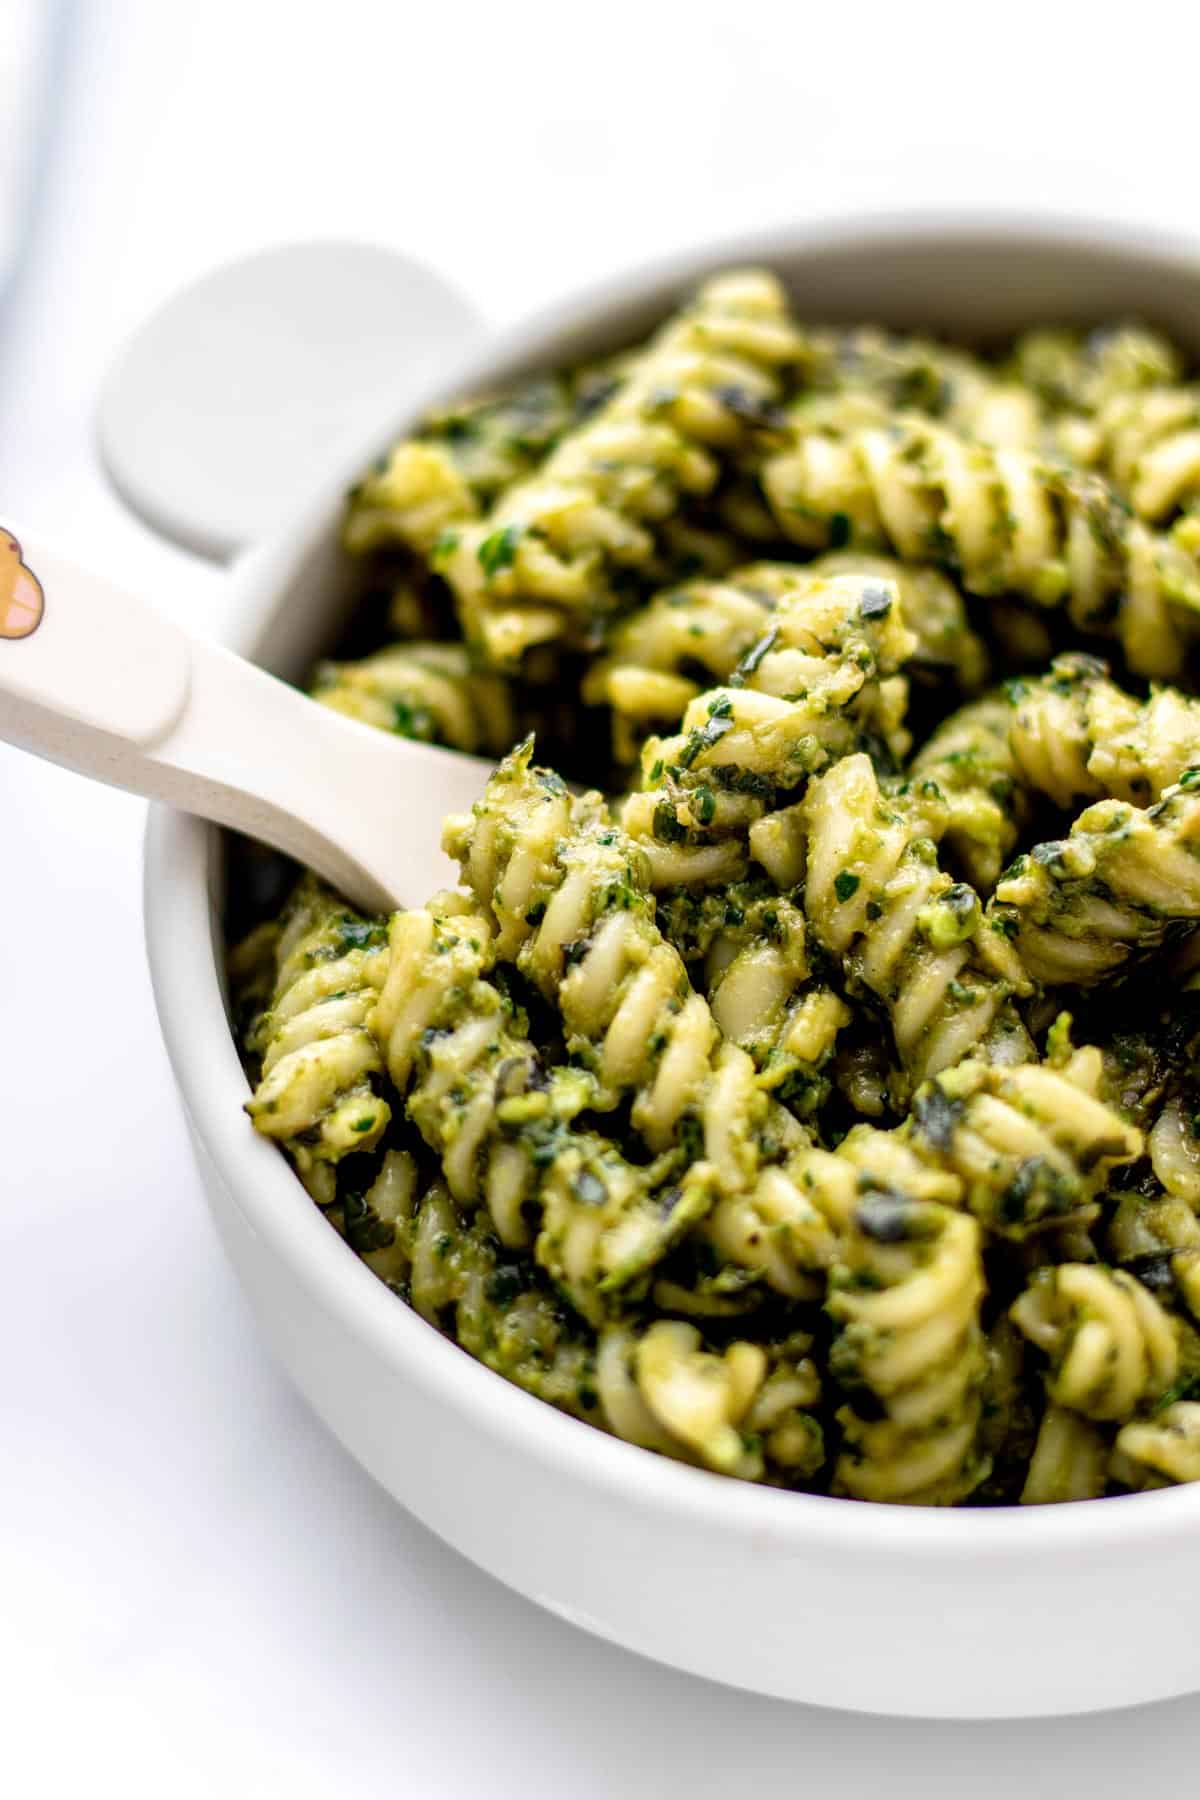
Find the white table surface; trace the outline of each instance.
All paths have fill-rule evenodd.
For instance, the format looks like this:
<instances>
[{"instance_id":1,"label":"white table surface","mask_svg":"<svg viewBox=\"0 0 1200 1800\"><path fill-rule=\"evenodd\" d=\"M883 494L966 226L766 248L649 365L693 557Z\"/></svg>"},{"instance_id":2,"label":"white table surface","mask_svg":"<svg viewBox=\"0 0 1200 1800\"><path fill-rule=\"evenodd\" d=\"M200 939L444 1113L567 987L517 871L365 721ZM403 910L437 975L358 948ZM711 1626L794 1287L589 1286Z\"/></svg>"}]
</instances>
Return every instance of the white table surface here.
<instances>
[{"instance_id":1,"label":"white table surface","mask_svg":"<svg viewBox=\"0 0 1200 1800\"><path fill-rule=\"evenodd\" d=\"M393 1506L313 1421L268 1360L208 1225L156 1027L143 963L139 893L140 805L0 749L0 1787L24 1799L97 1790L140 1795L597 1797L811 1791L946 1797L1194 1792L1200 1757L1200 1699L1083 1720L958 1726L858 1718L765 1702L654 1667L556 1623L473 1569ZM800 5L462 6L100 0L82 7L40 227L0 343L0 510L125 573L189 616L221 604L215 571L153 541L107 495L90 451L90 411L111 350L153 302L213 262L271 241L338 233L407 246L439 263L498 320L612 264L714 225L856 204L1011 202L1106 211L1186 227L1194 223L1196 31L1176 8L1141 5L1118 26L1073 8L843 7L819 23Z\"/></svg>"}]
</instances>

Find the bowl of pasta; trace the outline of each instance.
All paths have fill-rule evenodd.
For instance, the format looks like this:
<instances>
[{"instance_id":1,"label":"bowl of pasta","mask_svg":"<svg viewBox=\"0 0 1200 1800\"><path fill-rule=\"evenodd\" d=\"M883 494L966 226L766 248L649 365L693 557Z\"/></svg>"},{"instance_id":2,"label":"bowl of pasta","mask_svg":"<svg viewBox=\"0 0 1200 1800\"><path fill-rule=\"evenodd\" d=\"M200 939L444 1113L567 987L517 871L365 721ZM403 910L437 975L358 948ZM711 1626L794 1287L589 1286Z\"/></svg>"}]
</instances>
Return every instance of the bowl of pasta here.
<instances>
[{"instance_id":1,"label":"bowl of pasta","mask_svg":"<svg viewBox=\"0 0 1200 1800\"><path fill-rule=\"evenodd\" d=\"M860 1710L947 1716L1045 1714L1129 1704L1200 1688L1200 1649L1186 1597L1200 1570L1200 609L1200 258L1185 246L1081 223L895 218L781 230L626 274L494 341L421 394L237 567L236 647L362 723L492 758L474 810L445 826L460 882L389 918L364 916L305 872L276 868L196 821L156 810L146 838L146 926L157 1003L217 1227L277 1356L349 1451L412 1512L482 1567L567 1620L665 1663L771 1695Z\"/></svg>"}]
</instances>

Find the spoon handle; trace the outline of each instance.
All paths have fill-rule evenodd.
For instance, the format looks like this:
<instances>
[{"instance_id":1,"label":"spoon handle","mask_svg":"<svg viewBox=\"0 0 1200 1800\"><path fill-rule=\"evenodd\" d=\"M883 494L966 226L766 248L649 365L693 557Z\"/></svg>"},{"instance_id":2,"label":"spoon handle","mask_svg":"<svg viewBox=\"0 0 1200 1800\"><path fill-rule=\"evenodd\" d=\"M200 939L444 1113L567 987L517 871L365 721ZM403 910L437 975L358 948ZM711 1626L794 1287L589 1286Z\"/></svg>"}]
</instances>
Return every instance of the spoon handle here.
<instances>
[{"instance_id":1,"label":"spoon handle","mask_svg":"<svg viewBox=\"0 0 1200 1800\"><path fill-rule=\"evenodd\" d=\"M0 738L86 776L169 804L255 837L311 866L360 904L376 911L397 903L396 883L387 860L400 823L397 795L422 775L411 759L435 758L439 764L470 761L395 739L333 713L218 644L190 634L142 600L70 562L55 551L0 527ZM378 798L382 784L391 831L382 831Z\"/></svg>"},{"instance_id":2,"label":"spoon handle","mask_svg":"<svg viewBox=\"0 0 1200 1800\"><path fill-rule=\"evenodd\" d=\"M186 707L192 680L188 637L168 619L144 603L41 546L25 548L15 535L0 527L0 719L4 736L37 754L116 785L138 787L136 768L173 729Z\"/></svg>"}]
</instances>

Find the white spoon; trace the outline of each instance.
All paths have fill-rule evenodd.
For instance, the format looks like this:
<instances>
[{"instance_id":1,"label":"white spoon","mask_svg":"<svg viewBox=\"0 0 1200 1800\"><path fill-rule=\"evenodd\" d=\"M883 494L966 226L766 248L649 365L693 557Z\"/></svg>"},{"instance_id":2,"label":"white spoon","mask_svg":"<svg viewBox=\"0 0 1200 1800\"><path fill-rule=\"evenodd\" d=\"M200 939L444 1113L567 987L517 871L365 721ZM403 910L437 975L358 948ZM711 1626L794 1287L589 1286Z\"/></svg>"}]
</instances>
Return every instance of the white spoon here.
<instances>
[{"instance_id":1,"label":"white spoon","mask_svg":"<svg viewBox=\"0 0 1200 1800\"><path fill-rule=\"evenodd\" d=\"M482 760L391 736L327 709L217 643L190 634L148 604L27 538L0 527L0 738L87 776L236 829L298 859L370 912L416 904L457 877L440 849L441 823L448 812L466 809L478 798L492 767Z\"/></svg>"},{"instance_id":2,"label":"white spoon","mask_svg":"<svg viewBox=\"0 0 1200 1800\"><path fill-rule=\"evenodd\" d=\"M124 502L154 530L200 554L221 559L266 534L310 481L348 449L380 437L401 413L404 397L485 333L477 310L432 268L398 250L333 240L278 246L225 264L175 293L140 325L109 371L97 410L97 443L104 468Z\"/></svg>"}]
</instances>

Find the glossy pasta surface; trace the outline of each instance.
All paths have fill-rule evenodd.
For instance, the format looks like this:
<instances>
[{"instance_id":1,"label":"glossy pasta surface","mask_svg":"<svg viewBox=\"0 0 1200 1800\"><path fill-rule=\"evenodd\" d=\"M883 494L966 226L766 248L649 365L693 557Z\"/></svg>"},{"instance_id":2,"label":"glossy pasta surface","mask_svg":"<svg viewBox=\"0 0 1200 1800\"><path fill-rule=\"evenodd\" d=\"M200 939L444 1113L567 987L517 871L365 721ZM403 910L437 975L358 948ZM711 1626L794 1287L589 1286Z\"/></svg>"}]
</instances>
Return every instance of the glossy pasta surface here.
<instances>
[{"instance_id":1,"label":"glossy pasta surface","mask_svg":"<svg viewBox=\"0 0 1200 1800\"><path fill-rule=\"evenodd\" d=\"M1175 347L1136 321L1082 333L1051 320L992 354L875 327L807 323L770 270L737 268L712 276L642 344L443 409L389 451L348 496L343 539L363 596L340 655L313 671L313 698L375 728L497 759L473 812L445 825L461 886L390 918L364 918L307 874L230 952L230 979L255 1128L275 1141L332 1227L402 1302L499 1375L590 1425L717 1475L871 1503L973 1505L1066 1503L1200 1480L1200 390Z\"/></svg>"}]
</instances>

